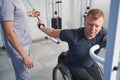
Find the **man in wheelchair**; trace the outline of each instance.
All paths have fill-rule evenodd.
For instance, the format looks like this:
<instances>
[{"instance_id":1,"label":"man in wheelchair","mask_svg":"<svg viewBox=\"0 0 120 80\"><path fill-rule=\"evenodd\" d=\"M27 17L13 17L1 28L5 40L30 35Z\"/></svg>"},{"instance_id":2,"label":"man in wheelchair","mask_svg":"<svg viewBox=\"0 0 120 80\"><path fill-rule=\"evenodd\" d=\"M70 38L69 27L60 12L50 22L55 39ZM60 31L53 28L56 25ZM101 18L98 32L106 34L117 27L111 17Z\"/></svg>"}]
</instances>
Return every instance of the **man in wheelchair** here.
<instances>
[{"instance_id":1,"label":"man in wheelchair","mask_svg":"<svg viewBox=\"0 0 120 80\"><path fill-rule=\"evenodd\" d=\"M45 33L49 36L56 38L58 38L63 41L66 41L68 44L69 49L68 50L67 54L64 58L62 62L69 70L73 78L73 79L70 80L102 80L101 74L100 73L98 69L97 63L90 57L89 52L90 49L93 45L98 44L100 45L100 49L96 51L95 53L98 54L101 48L105 47L106 41L106 37L107 33L106 29L102 27L104 20L104 12L99 9L91 9L87 14L84 21L84 27L81 27L77 29L52 29L44 27L42 21L38 21L39 28Z\"/></svg>"}]
</instances>

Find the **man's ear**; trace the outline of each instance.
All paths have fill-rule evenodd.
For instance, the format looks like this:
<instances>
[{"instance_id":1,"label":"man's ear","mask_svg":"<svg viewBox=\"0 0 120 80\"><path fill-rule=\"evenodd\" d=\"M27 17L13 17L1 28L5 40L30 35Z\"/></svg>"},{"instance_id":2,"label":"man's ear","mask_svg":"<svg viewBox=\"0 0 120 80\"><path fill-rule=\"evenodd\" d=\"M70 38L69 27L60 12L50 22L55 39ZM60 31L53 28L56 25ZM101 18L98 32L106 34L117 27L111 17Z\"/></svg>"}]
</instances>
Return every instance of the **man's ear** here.
<instances>
[{"instance_id":1,"label":"man's ear","mask_svg":"<svg viewBox=\"0 0 120 80\"><path fill-rule=\"evenodd\" d=\"M86 23L86 19L84 19L84 26Z\"/></svg>"}]
</instances>

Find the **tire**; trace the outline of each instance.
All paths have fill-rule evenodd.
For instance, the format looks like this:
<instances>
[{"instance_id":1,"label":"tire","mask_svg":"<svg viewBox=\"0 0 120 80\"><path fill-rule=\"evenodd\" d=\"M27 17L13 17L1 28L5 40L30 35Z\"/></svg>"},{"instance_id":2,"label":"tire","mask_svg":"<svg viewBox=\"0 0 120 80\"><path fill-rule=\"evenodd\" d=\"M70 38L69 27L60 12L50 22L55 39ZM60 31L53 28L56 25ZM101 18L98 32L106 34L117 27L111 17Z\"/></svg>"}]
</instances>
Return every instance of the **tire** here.
<instances>
[{"instance_id":1,"label":"tire","mask_svg":"<svg viewBox=\"0 0 120 80\"><path fill-rule=\"evenodd\" d=\"M102 79L103 77L103 73L99 65L95 62L90 68L86 69L89 74L95 78L95 80L104 80Z\"/></svg>"},{"instance_id":2,"label":"tire","mask_svg":"<svg viewBox=\"0 0 120 80\"><path fill-rule=\"evenodd\" d=\"M101 80L102 80L103 76L103 73L100 67L96 62L95 65L97 68L100 74Z\"/></svg>"},{"instance_id":3,"label":"tire","mask_svg":"<svg viewBox=\"0 0 120 80\"><path fill-rule=\"evenodd\" d=\"M67 68L67 67L62 64L57 64L53 71L53 80L73 80L72 77L71 73L70 72Z\"/></svg>"}]
</instances>

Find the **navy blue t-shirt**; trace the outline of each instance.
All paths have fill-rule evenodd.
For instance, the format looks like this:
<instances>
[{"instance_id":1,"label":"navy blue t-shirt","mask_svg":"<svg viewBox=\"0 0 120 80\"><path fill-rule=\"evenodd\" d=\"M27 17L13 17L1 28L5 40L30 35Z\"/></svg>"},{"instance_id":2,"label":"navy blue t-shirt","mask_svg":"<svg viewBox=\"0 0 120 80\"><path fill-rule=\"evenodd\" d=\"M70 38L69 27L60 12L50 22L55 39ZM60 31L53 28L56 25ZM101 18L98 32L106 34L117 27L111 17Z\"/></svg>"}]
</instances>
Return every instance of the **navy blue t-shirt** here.
<instances>
[{"instance_id":1,"label":"navy blue t-shirt","mask_svg":"<svg viewBox=\"0 0 120 80\"><path fill-rule=\"evenodd\" d=\"M60 38L62 41L66 41L67 42L69 47L67 56L65 58L63 62L68 65L72 66L81 67L87 68L91 66L94 61L89 55L89 50L93 45L98 44L100 45L100 48L105 47L105 42L102 41L103 37L108 33L106 31L103 27L101 30L98 35L94 38L90 40L86 39L84 33L84 26L83 28L73 29L65 29L60 32ZM98 53L100 49L97 51L96 51L97 53L96 54Z\"/></svg>"}]
</instances>

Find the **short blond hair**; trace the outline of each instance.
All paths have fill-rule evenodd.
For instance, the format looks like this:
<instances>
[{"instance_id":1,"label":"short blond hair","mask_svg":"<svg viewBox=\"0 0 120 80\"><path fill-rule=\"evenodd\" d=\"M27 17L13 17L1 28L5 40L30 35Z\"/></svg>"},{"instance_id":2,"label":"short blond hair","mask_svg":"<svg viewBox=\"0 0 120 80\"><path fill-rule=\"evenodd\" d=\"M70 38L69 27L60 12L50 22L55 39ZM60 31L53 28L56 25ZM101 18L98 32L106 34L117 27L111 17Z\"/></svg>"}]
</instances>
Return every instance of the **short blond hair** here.
<instances>
[{"instance_id":1,"label":"short blond hair","mask_svg":"<svg viewBox=\"0 0 120 80\"><path fill-rule=\"evenodd\" d=\"M94 19L99 19L97 18L103 17L104 19L104 14L102 10L98 9L91 9L87 14L86 18L87 17L90 16Z\"/></svg>"}]
</instances>

